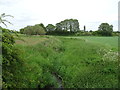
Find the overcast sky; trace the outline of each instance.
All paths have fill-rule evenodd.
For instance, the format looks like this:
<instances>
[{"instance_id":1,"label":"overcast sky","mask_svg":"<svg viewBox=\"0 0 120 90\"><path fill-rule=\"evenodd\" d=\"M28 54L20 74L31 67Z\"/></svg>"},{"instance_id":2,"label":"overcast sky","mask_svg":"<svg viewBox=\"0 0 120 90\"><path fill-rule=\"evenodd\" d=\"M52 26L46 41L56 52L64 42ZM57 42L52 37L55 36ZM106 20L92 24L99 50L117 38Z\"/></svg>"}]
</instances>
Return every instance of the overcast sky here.
<instances>
[{"instance_id":1,"label":"overcast sky","mask_svg":"<svg viewBox=\"0 0 120 90\"><path fill-rule=\"evenodd\" d=\"M80 29L83 29L83 26L86 25L86 29L89 30L97 30L99 25L104 22L106 22L113 25L114 26L114 30L117 31L118 29L118 4L119 0L0 0L0 14L5 13L14 16L14 18L7 18L13 25L8 24L8 26L7 28L15 30L19 30L19 29L24 27L28 25L32 25L42 23L46 26L48 24L55 24L65 19L69 19L73 18L74 19L78 19L80 25Z\"/></svg>"}]
</instances>

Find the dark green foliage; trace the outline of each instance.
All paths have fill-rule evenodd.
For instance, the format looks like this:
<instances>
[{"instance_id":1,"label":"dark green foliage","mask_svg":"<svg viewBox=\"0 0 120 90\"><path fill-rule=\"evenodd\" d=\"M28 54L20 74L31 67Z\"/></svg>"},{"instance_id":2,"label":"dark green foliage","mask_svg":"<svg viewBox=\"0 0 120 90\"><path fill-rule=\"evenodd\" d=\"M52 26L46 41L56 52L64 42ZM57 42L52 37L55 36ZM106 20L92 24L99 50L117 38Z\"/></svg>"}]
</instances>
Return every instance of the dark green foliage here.
<instances>
[{"instance_id":1,"label":"dark green foliage","mask_svg":"<svg viewBox=\"0 0 120 90\"><path fill-rule=\"evenodd\" d=\"M98 30L96 31L90 31L92 30L88 31L90 32L86 31L85 32L86 28L84 25L84 30L83 31L80 31L75 34L78 36L110 36L115 35L113 36L118 35L117 31L116 33L114 32L113 34L113 26L108 24L109 23L102 23L98 28Z\"/></svg>"},{"instance_id":2,"label":"dark green foliage","mask_svg":"<svg viewBox=\"0 0 120 90\"><path fill-rule=\"evenodd\" d=\"M113 26L108 24L109 23L103 23L99 26L98 30L98 34L102 35L103 36L112 36L113 28Z\"/></svg>"},{"instance_id":3,"label":"dark green foliage","mask_svg":"<svg viewBox=\"0 0 120 90\"><path fill-rule=\"evenodd\" d=\"M24 34L24 29L22 29L24 28L20 29L20 33L23 34Z\"/></svg>"},{"instance_id":4,"label":"dark green foliage","mask_svg":"<svg viewBox=\"0 0 120 90\"><path fill-rule=\"evenodd\" d=\"M38 24L46 31L47 31L46 28L43 23Z\"/></svg>"},{"instance_id":5,"label":"dark green foliage","mask_svg":"<svg viewBox=\"0 0 120 90\"><path fill-rule=\"evenodd\" d=\"M10 30L4 29L2 29L2 42L9 44L13 44L12 45L15 43L14 38L11 34Z\"/></svg>"},{"instance_id":6,"label":"dark green foliage","mask_svg":"<svg viewBox=\"0 0 120 90\"><path fill-rule=\"evenodd\" d=\"M2 28L3 33L2 34L2 70L3 84L3 88L11 88L16 87L17 79L16 77L15 79L16 72L19 71L19 67L23 67L22 66L23 61L21 59L19 55L21 54L19 49L14 47L14 42L15 44L14 38L11 34L10 30L6 29L4 29Z\"/></svg>"},{"instance_id":7,"label":"dark green foliage","mask_svg":"<svg viewBox=\"0 0 120 90\"><path fill-rule=\"evenodd\" d=\"M92 35L97 36L99 35L98 32L99 31L94 31L93 30Z\"/></svg>"},{"instance_id":8,"label":"dark green foliage","mask_svg":"<svg viewBox=\"0 0 120 90\"><path fill-rule=\"evenodd\" d=\"M77 19L65 19L65 20L58 23L54 26L55 25L50 24L49 23L47 27L46 25L47 33L47 34L58 35L73 35L77 32L80 31L79 27L79 23Z\"/></svg>"},{"instance_id":9,"label":"dark green foliage","mask_svg":"<svg viewBox=\"0 0 120 90\"><path fill-rule=\"evenodd\" d=\"M84 24L84 33L86 30L86 26Z\"/></svg>"},{"instance_id":10,"label":"dark green foliage","mask_svg":"<svg viewBox=\"0 0 120 90\"><path fill-rule=\"evenodd\" d=\"M54 32L56 27L54 25L50 24L49 23L46 27L46 30L48 35L53 33Z\"/></svg>"},{"instance_id":11,"label":"dark green foliage","mask_svg":"<svg viewBox=\"0 0 120 90\"><path fill-rule=\"evenodd\" d=\"M92 32L84 31L80 31L75 34L77 36L92 36Z\"/></svg>"},{"instance_id":12,"label":"dark green foliage","mask_svg":"<svg viewBox=\"0 0 120 90\"><path fill-rule=\"evenodd\" d=\"M120 32L118 31L113 31L112 35L115 36L119 36L120 34Z\"/></svg>"},{"instance_id":13,"label":"dark green foliage","mask_svg":"<svg viewBox=\"0 0 120 90\"><path fill-rule=\"evenodd\" d=\"M66 31L75 32L79 31L79 23L77 19L67 19L65 20L60 22L56 24L56 31Z\"/></svg>"}]
</instances>

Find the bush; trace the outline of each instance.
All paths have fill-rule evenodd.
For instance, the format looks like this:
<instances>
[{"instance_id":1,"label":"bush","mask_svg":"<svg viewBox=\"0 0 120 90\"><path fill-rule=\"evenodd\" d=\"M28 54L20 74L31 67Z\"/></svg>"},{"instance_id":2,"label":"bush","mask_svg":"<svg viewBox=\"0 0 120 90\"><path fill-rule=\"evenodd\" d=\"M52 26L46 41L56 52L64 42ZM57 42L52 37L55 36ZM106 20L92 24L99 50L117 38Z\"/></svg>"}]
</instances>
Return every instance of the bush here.
<instances>
[{"instance_id":1,"label":"bush","mask_svg":"<svg viewBox=\"0 0 120 90\"><path fill-rule=\"evenodd\" d=\"M2 38L2 77L3 79L2 84L3 82L3 88L11 88L16 87L17 79L19 78L15 78L16 74L17 72L18 74L19 67L22 67L22 64L23 62L19 55L20 55L20 51L19 49L14 47L14 45L15 41L13 36L11 35L10 30L6 29L3 29L2 27L2 33L3 31Z\"/></svg>"},{"instance_id":2,"label":"bush","mask_svg":"<svg viewBox=\"0 0 120 90\"><path fill-rule=\"evenodd\" d=\"M20 29L20 33L22 34L33 35L42 35L46 34L45 30L46 31L42 24L37 24L33 26L28 26L22 29Z\"/></svg>"},{"instance_id":3,"label":"bush","mask_svg":"<svg viewBox=\"0 0 120 90\"><path fill-rule=\"evenodd\" d=\"M79 36L92 36L92 33L87 31L83 32L84 31L80 31L78 32L74 35Z\"/></svg>"},{"instance_id":4,"label":"bush","mask_svg":"<svg viewBox=\"0 0 120 90\"><path fill-rule=\"evenodd\" d=\"M98 30L98 34L102 35L103 36L112 36L113 29L113 25L109 25L108 23L101 23L101 25L99 25Z\"/></svg>"}]
</instances>

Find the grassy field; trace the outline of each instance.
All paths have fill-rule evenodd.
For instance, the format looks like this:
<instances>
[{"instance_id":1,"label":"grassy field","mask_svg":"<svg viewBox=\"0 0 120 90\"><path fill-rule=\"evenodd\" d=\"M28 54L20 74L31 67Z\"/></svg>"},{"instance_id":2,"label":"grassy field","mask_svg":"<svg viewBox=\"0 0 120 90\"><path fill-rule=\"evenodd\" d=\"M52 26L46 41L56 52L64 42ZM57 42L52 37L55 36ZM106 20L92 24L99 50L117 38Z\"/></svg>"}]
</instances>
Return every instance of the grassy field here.
<instances>
[{"instance_id":1,"label":"grassy field","mask_svg":"<svg viewBox=\"0 0 120 90\"><path fill-rule=\"evenodd\" d=\"M22 78L20 74L16 75L22 79L18 82L18 87L26 87L33 88L37 87L41 88L50 87L54 87L59 88L60 86L60 82L62 82L62 87L67 88L114 88L118 87L118 81L117 74L118 70L117 62L118 64L117 58L118 54L117 52L118 46L117 37L82 37L68 37L60 36L62 37L54 36L21 36L21 40L16 40L16 47L17 47L21 48L22 52L21 58L25 59L24 60L24 67L21 67L22 74ZM55 78L55 74L57 76L56 78L59 78L59 80L55 79Z\"/></svg>"},{"instance_id":2,"label":"grassy field","mask_svg":"<svg viewBox=\"0 0 120 90\"><path fill-rule=\"evenodd\" d=\"M97 44L101 44L105 45L105 46L117 51L118 51L118 37L117 36L113 37L107 37L93 36L81 36L77 37L64 37L67 38L76 38L83 39L89 42L92 42Z\"/></svg>"}]
</instances>

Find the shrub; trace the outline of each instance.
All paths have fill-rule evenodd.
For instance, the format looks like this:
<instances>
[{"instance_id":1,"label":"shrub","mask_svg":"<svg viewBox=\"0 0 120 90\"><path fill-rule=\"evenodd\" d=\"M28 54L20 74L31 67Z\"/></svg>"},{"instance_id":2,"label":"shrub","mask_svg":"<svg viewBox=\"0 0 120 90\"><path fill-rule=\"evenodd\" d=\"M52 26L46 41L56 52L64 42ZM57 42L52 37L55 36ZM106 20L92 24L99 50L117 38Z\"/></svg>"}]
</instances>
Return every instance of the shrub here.
<instances>
[{"instance_id":1,"label":"shrub","mask_svg":"<svg viewBox=\"0 0 120 90\"><path fill-rule=\"evenodd\" d=\"M11 88L16 87L17 78L15 78L16 74L16 73L19 69L17 68L21 67L23 62L19 55L20 55L20 51L19 49L14 47L15 40L14 39L14 38L10 32L11 31L7 29L3 29L2 27L2 33L3 31L2 38L2 74L3 82L2 80L3 86L3 88Z\"/></svg>"},{"instance_id":2,"label":"shrub","mask_svg":"<svg viewBox=\"0 0 120 90\"><path fill-rule=\"evenodd\" d=\"M37 24L33 26L28 26L22 29L20 29L20 33L22 34L33 35L42 35L46 34L45 29L42 24Z\"/></svg>"}]
</instances>

